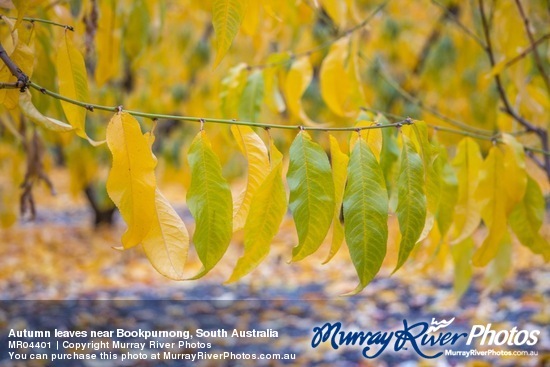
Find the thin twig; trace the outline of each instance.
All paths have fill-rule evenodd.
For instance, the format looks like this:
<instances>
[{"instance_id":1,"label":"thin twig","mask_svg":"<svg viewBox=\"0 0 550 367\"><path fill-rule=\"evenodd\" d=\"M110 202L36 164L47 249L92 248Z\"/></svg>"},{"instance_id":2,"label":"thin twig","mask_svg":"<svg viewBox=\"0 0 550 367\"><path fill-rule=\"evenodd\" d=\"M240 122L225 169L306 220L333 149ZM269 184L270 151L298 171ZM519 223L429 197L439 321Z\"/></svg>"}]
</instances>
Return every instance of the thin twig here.
<instances>
[{"instance_id":1,"label":"thin twig","mask_svg":"<svg viewBox=\"0 0 550 367\"><path fill-rule=\"evenodd\" d=\"M546 152L549 151L548 132L544 129L534 125L518 114L513 108L507 96L499 74L495 74L494 78L500 98L504 106L504 111L518 122L529 131L536 133L540 137L542 150ZM496 64L490 36L490 30L485 11L484 4L484 0L478 0L478 5L481 18L482 26L487 47L485 48L492 68L494 68L495 64ZM550 155L545 154L544 156L545 172L549 180L550 178Z\"/></svg>"},{"instance_id":2,"label":"thin twig","mask_svg":"<svg viewBox=\"0 0 550 367\"><path fill-rule=\"evenodd\" d=\"M545 84L546 88L550 96L550 77L546 72L543 65L541 57L535 45L535 39L533 34L531 31L529 18L527 16L520 1L521 0L515 0L519 13L523 21L525 30L532 48L533 50L533 56L535 60L535 63Z\"/></svg>"},{"instance_id":3,"label":"thin twig","mask_svg":"<svg viewBox=\"0 0 550 367\"><path fill-rule=\"evenodd\" d=\"M439 7L447 13L449 18L460 28L464 31L464 33L477 43L481 48L485 49L487 47L486 46L482 40L471 30L462 23L460 21L456 15L450 11L450 9L436 0L431 0L433 4L437 5Z\"/></svg>"},{"instance_id":4,"label":"thin twig","mask_svg":"<svg viewBox=\"0 0 550 367\"><path fill-rule=\"evenodd\" d=\"M29 82L28 86L54 98L85 108L91 111L98 110L113 112L125 112L135 116L143 117L151 119L165 119L181 121L190 121L200 123L211 123L235 125L240 125L252 127L276 129L297 130L332 131L352 131L372 129L392 127L398 127L405 125L412 124L412 120L407 118L390 125L376 125L361 127L335 127L291 125L274 124L262 123L232 119L205 118L189 116L173 115L149 113L121 108L121 106L108 106L88 103L72 99L48 90L33 82Z\"/></svg>"},{"instance_id":5,"label":"thin twig","mask_svg":"<svg viewBox=\"0 0 550 367\"><path fill-rule=\"evenodd\" d=\"M386 0L385 2L380 5L361 22L355 26L343 32L339 35L333 39L315 47L306 51L301 52L297 53L291 53L291 58L295 59L306 56L309 56L317 52L325 49L338 41L343 38L361 29L367 25L378 13L386 7L390 0ZM251 65L246 68L250 69L261 69L275 67L284 64L289 61L283 61L264 64Z\"/></svg>"},{"instance_id":6,"label":"thin twig","mask_svg":"<svg viewBox=\"0 0 550 367\"><path fill-rule=\"evenodd\" d=\"M74 27L69 25L62 24L48 20L44 19L37 18L23 17L22 20L27 22L34 23L40 23L52 25L64 28L74 32ZM16 20L19 18L15 17L5 16L7 18ZM2 16L1 14L0 17Z\"/></svg>"}]
</instances>

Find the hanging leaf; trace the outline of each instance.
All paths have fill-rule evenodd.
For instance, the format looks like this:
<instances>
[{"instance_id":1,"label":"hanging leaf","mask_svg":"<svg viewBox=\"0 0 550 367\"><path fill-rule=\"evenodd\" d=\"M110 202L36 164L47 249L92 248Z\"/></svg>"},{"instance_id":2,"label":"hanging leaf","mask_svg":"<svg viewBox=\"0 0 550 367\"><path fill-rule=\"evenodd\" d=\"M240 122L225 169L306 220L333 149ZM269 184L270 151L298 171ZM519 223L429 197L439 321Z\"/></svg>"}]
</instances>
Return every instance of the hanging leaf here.
<instances>
[{"instance_id":1,"label":"hanging leaf","mask_svg":"<svg viewBox=\"0 0 550 367\"><path fill-rule=\"evenodd\" d=\"M240 99L239 110L239 120L257 122L260 113L264 90L264 83L263 76L261 71L256 71L248 77L247 83Z\"/></svg>"},{"instance_id":2,"label":"hanging leaf","mask_svg":"<svg viewBox=\"0 0 550 367\"><path fill-rule=\"evenodd\" d=\"M143 248L146 255L153 266L159 273L171 279L178 280L183 279L183 272L187 257L189 246L189 235L183 222L179 216L159 190L157 189L155 193L155 209L150 230L142 242Z\"/></svg>"},{"instance_id":3,"label":"hanging leaf","mask_svg":"<svg viewBox=\"0 0 550 367\"><path fill-rule=\"evenodd\" d=\"M458 179L451 165L448 161L446 148L441 146L435 163L437 172L441 175L441 195L439 203L439 207L437 213L437 220L439 232L442 238L444 238L452 225L458 194Z\"/></svg>"},{"instance_id":4,"label":"hanging leaf","mask_svg":"<svg viewBox=\"0 0 550 367\"><path fill-rule=\"evenodd\" d=\"M277 53L269 56L266 61L267 64L272 66L267 68L263 71L265 91L264 94L264 102L271 111L275 113L282 113L285 109L285 103L279 88L279 80L278 75L282 66L289 60L289 55L286 53Z\"/></svg>"},{"instance_id":5,"label":"hanging leaf","mask_svg":"<svg viewBox=\"0 0 550 367\"><path fill-rule=\"evenodd\" d=\"M521 243L530 249L533 253L540 254L544 257L546 261L550 261L550 244L538 233L544 221L545 209L545 201L541 190L537 183L530 177L528 177L526 191L522 201L513 210L509 218L509 222L512 229Z\"/></svg>"},{"instance_id":6,"label":"hanging leaf","mask_svg":"<svg viewBox=\"0 0 550 367\"><path fill-rule=\"evenodd\" d=\"M97 57L97 63L95 71L95 79L97 86L101 87L107 82L119 76L120 72L120 25L117 16L117 1L113 0L100 0L98 27L95 39L96 43Z\"/></svg>"},{"instance_id":7,"label":"hanging leaf","mask_svg":"<svg viewBox=\"0 0 550 367\"><path fill-rule=\"evenodd\" d=\"M292 212L298 233L299 243L293 250L293 261L301 260L317 250L326 236L333 218L335 201L334 194L334 189L330 164L326 155L321 146L311 140L310 136L303 130L295 138L290 148L290 162L287 177L287 181L290 191L289 206Z\"/></svg>"},{"instance_id":8,"label":"hanging leaf","mask_svg":"<svg viewBox=\"0 0 550 367\"><path fill-rule=\"evenodd\" d=\"M155 198L156 180L155 175L156 159L152 153L150 144L147 137L143 135L138 121L126 112L122 112L114 115L107 126L106 139L113 158L112 165L106 184L108 195L119 210L128 227L122 238L123 247L127 249L141 243L149 232L156 210Z\"/></svg>"},{"instance_id":9,"label":"hanging leaf","mask_svg":"<svg viewBox=\"0 0 550 367\"><path fill-rule=\"evenodd\" d=\"M453 286L456 298L460 299L467 290L470 284L473 272L471 261L472 254L474 253L475 245L472 239L468 238L463 241L452 246L451 251L454 263L454 277Z\"/></svg>"},{"instance_id":10,"label":"hanging leaf","mask_svg":"<svg viewBox=\"0 0 550 367\"><path fill-rule=\"evenodd\" d=\"M207 274L220 260L228 248L232 235L232 200L231 193L228 183L222 175L220 162L213 150L205 132L201 131L193 140L188 153L188 158L191 171L191 183L187 195L187 203L190 211L195 220L196 226L193 241L200 260L203 266L199 273L189 279L198 279Z\"/></svg>"},{"instance_id":11,"label":"hanging leaf","mask_svg":"<svg viewBox=\"0 0 550 367\"><path fill-rule=\"evenodd\" d=\"M252 200L250 207L250 211L244 227L244 254L238 261L236 266L228 282L234 282L250 272L269 254L270 245L277 232L286 212L287 205L286 198L286 193L282 179L282 163L280 160L274 169L270 172L256 192Z\"/></svg>"},{"instance_id":12,"label":"hanging leaf","mask_svg":"<svg viewBox=\"0 0 550 367\"><path fill-rule=\"evenodd\" d=\"M28 89L24 92L19 92L19 105L20 109L24 116L28 118L36 124L41 126L49 130L57 132L65 132L72 131L73 127L63 122L45 116L40 113L32 103L32 98L31 94Z\"/></svg>"},{"instance_id":13,"label":"hanging leaf","mask_svg":"<svg viewBox=\"0 0 550 367\"><path fill-rule=\"evenodd\" d=\"M398 257L398 262L394 272L398 270L405 262L421 235L425 225L427 208L426 203L426 197L424 191L424 174L423 163L413 144L406 135L402 135L403 141L400 169L398 180L398 198L397 215L402 238L401 239Z\"/></svg>"},{"instance_id":14,"label":"hanging leaf","mask_svg":"<svg viewBox=\"0 0 550 367\"><path fill-rule=\"evenodd\" d=\"M504 164L504 155L500 146L493 146L483 164L481 170L481 178L475 196L478 201L481 205L481 215L485 224L488 228L489 233L474 255L473 260L473 264L477 266L485 266L495 257L498 252L499 246L503 238L507 222L507 202L505 184L505 180L513 179L506 174Z\"/></svg>"},{"instance_id":15,"label":"hanging leaf","mask_svg":"<svg viewBox=\"0 0 550 367\"><path fill-rule=\"evenodd\" d=\"M140 54L146 44L149 33L149 25L151 22L149 12L145 0L137 0L132 2L132 8L125 28L124 47L126 54L134 58Z\"/></svg>"},{"instance_id":16,"label":"hanging leaf","mask_svg":"<svg viewBox=\"0 0 550 367\"><path fill-rule=\"evenodd\" d=\"M216 58L214 62L214 67L216 67L221 61L231 46L234 38L237 34L246 11L246 0L214 0L212 5L213 25L216 36Z\"/></svg>"},{"instance_id":17,"label":"hanging leaf","mask_svg":"<svg viewBox=\"0 0 550 367\"><path fill-rule=\"evenodd\" d=\"M374 277L378 272L385 258L388 234L387 220L388 212L388 197L385 185L383 173L373 153L363 139L359 139L352 151L348 169L348 182L346 187L343 201L345 224L345 235L351 258L359 277L359 286L350 294L355 294L361 291Z\"/></svg>"},{"instance_id":18,"label":"hanging leaf","mask_svg":"<svg viewBox=\"0 0 550 367\"><path fill-rule=\"evenodd\" d=\"M334 185L335 199L334 216L332 222L332 239L330 251L327 258L323 263L324 264L330 261L340 248L344 238L344 228L340 220L340 216L344 193L346 185L349 157L341 151L338 141L330 134L330 152L332 172L333 181Z\"/></svg>"},{"instance_id":19,"label":"hanging leaf","mask_svg":"<svg viewBox=\"0 0 550 367\"><path fill-rule=\"evenodd\" d=\"M303 108L301 100L303 95L311 82L313 77L313 70L310 61L308 57L301 57L293 62L289 71L286 77L284 90L286 99L287 107L291 115L295 119L300 120L306 124L311 124L312 122L306 114Z\"/></svg>"},{"instance_id":20,"label":"hanging leaf","mask_svg":"<svg viewBox=\"0 0 550 367\"><path fill-rule=\"evenodd\" d=\"M84 60L82 55L76 48L73 43L72 38L66 29L58 45L56 63L56 69L58 77L59 88L59 92L66 97L80 101L85 102L90 100L89 95L86 70ZM90 139L86 133L85 129L86 109L61 100L61 105L68 121L75 129L76 134L81 137L88 140L94 146L100 144Z\"/></svg>"},{"instance_id":21,"label":"hanging leaf","mask_svg":"<svg viewBox=\"0 0 550 367\"><path fill-rule=\"evenodd\" d=\"M241 97L246 84L246 74L247 76L246 66L243 62L230 69L227 75L221 81L222 86L220 94L221 106L221 110L224 117L229 118L237 117L239 108Z\"/></svg>"},{"instance_id":22,"label":"hanging leaf","mask_svg":"<svg viewBox=\"0 0 550 367\"><path fill-rule=\"evenodd\" d=\"M332 112L340 116L349 116L353 114L359 106L358 100L360 92L357 76L351 68L353 66L351 62L352 55L349 53L350 43L349 37L345 37L333 44L330 49L321 66L320 75L321 94L325 102Z\"/></svg>"},{"instance_id":23,"label":"hanging leaf","mask_svg":"<svg viewBox=\"0 0 550 367\"><path fill-rule=\"evenodd\" d=\"M347 7L346 1L336 0L322 0L321 3L324 9L328 14L337 27L341 27L345 26Z\"/></svg>"},{"instance_id":24,"label":"hanging leaf","mask_svg":"<svg viewBox=\"0 0 550 367\"><path fill-rule=\"evenodd\" d=\"M268 154L265 144L262 140L250 127L242 126L232 125L231 130L241 151L244 155L248 163L248 171L247 184L246 188L235 201L234 205L233 224L233 231L241 230L244 227L249 211L251 201L256 192L270 171L270 166Z\"/></svg>"},{"instance_id":25,"label":"hanging leaf","mask_svg":"<svg viewBox=\"0 0 550 367\"><path fill-rule=\"evenodd\" d=\"M471 138L468 137L461 140L457 148L457 153L452 163L457 171L458 187L458 192L457 203L455 208L454 225L455 239L450 243L455 244L461 242L470 237L477 228L481 220L481 212L480 204L476 199L475 195L479 182L479 174L483 161L478 144Z\"/></svg>"},{"instance_id":26,"label":"hanging leaf","mask_svg":"<svg viewBox=\"0 0 550 367\"><path fill-rule=\"evenodd\" d=\"M13 4L17 10L17 20L16 20L14 28L18 28L22 21L31 3L27 0L12 0Z\"/></svg>"}]
</instances>

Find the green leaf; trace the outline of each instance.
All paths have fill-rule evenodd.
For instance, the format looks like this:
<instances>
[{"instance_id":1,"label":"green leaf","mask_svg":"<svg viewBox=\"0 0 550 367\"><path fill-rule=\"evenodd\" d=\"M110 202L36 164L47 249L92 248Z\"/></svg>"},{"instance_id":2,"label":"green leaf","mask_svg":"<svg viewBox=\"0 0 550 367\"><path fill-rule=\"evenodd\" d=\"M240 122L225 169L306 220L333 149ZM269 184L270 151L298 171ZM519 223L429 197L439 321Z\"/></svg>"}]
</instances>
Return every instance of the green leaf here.
<instances>
[{"instance_id":1,"label":"green leaf","mask_svg":"<svg viewBox=\"0 0 550 367\"><path fill-rule=\"evenodd\" d=\"M254 122L258 121L258 117L261 109L261 104L264 92L264 79L261 71L256 71L248 77L247 82L240 100L239 109L239 119L245 121L250 121Z\"/></svg>"},{"instance_id":2,"label":"green leaf","mask_svg":"<svg viewBox=\"0 0 550 367\"><path fill-rule=\"evenodd\" d=\"M332 171L335 193L335 197L334 216L332 222L332 239L330 251L328 257L323 263L324 265L331 260L334 255L338 252L344 239L344 228L340 220L340 215L344 192L346 185L349 157L341 151L337 140L330 134L330 151Z\"/></svg>"},{"instance_id":3,"label":"green leaf","mask_svg":"<svg viewBox=\"0 0 550 367\"><path fill-rule=\"evenodd\" d=\"M220 260L228 248L232 234L232 218L233 208L231 192L228 183L222 175L221 166L218 158L213 151L205 132L201 131L192 142L188 154L188 159L191 170L191 181L187 196L187 201L189 209L196 222L196 226L193 240L196 250L203 266L199 273L190 279L197 279L207 274Z\"/></svg>"},{"instance_id":4,"label":"green leaf","mask_svg":"<svg viewBox=\"0 0 550 367\"><path fill-rule=\"evenodd\" d=\"M400 170L398 181L398 198L397 215L402 238L401 239L398 257L398 262L394 272L398 270L405 262L410 254L422 233L425 224L427 208L426 199L424 192L424 174L423 163L412 142L404 135L402 135L403 141Z\"/></svg>"},{"instance_id":5,"label":"green leaf","mask_svg":"<svg viewBox=\"0 0 550 367\"><path fill-rule=\"evenodd\" d=\"M287 177L290 194L289 206L292 212L298 233L299 243L293 250L293 261L301 260L317 250L326 236L332 221L335 202L331 168L327 157L321 146L311 141L310 137L304 130L297 135L290 148L290 162Z\"/></svg>"},{"instance_id":6,"label":"green leaf","mask_svg":"<svg viewBox=\"0 0 550 367\"><path fill-rule=\"evenodd\" d=\"M213 0L213 25L216 36L216 48L217 54L214 63L215 68L221 61L231 46L232 42L238 31L245 14L247 1L245 0Z\"/></svg>"},{"instance_id":7,"label":"green leaf","mask_svg":"<svg viewBox=\"0 0 550 367\"><path fill-rule=\"evenodd\" d=\"M545 212L545 202L544 197L540 188L536 182L532 178L528 176L526 191L523 199L514 209L510 215L509 219L509 223L512 229L521 243L530 249L534 253L543 255L545 261L550 261L550 244L538 233L543 223Z\"/></svg>"},{"instance_id":8,"label":"green leaf","mask_svg":"<svg viewBox=\"0 0 550 367\"><path fill-rule=\"evenodd\" d=\"M350 294L355 294L361 291L374 277L378 272L383 262L386 252L388 233L387 219L388 215L388 197L385 185L383 172L374 154L363 139L358 139L351 153L348 170L348 182L346 187L343 201L345 224L345 235L351 258L359 277L359 286Z\"/></svg>"},{"instance_id":9,"label":"green leaf","mask_svg":"<svg viewBox=\"0 0 550 367\"><path fill-rule=\"evenodd\" d=\"M132 2L132 9L128 18L125 29L124 46L127 55L133 58L137 57L145 47L149 33L150 15L145 0L137 0Z\"/></svg>"},{"instance_id":10,"label":"green leaf","mask_svg":"<svg viewBox=\"0 0 550 367\"><path fill-rule=\"evenodd\" d=\"M255 268L269 253L271 242L278 231L285 214L287 208L286 193L282 179L282 162L280 162L269 174L258 189L253 198L250 206L250 210L244 228L244 254L238 261L236 266L231 276L227 282L233 282L247 274Z\"/></svg>"}]
</instances>

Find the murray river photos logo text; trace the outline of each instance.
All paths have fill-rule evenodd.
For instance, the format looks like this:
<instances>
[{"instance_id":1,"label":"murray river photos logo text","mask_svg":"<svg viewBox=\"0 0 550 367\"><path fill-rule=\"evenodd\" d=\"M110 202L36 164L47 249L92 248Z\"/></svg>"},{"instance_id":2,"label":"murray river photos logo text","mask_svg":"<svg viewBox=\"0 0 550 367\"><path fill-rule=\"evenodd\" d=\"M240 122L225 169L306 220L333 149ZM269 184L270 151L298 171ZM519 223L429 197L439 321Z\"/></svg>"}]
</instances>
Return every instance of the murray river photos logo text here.
<instances>
[{"instance_id":1,"label":"murray river photos logo text","mask_svg":"<svg viewBox=\"0 0 550 367\"><path fill-rule=\"evenodd\" d=\"M386 350L392 350L398 352L402 350L412 350L422 357L428 359L437 358L445 354L465 356L480 354L473 349L467 352L461 351L453 352L454 347L465 345L470 347L477 346L488 346L527 347L536 345L539 340L540 330L521 330L516 327L498 330L492 328L492 324L478 325L473 325L469 332L452 332L449 327L455 319L438 321L433 318L431 324L424 322L409 323L404 318L402 328L390 331L344 331L341 322L327 323L321 326L314 327L311 343L312 348L316 348L322 343L329 343L333 349L338 349L344 346L353 346L360 347L362 356L369 359L377 358ZM446 350L434 350L444 346Z\"/></svg>"}]
</instances>

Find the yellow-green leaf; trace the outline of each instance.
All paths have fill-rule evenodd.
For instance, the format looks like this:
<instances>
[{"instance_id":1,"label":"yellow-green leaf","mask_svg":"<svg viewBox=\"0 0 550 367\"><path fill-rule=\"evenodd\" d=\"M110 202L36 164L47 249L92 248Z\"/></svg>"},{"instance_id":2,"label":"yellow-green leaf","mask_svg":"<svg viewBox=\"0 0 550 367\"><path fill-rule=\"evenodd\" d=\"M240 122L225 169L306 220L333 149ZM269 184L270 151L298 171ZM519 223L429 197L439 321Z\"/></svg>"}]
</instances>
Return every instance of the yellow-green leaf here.
<instances>
[{"instance_id":1,"label":"yellow-green leaf","mask_svg":"<svg viewBox=\"0 0 550 367\"><path fill-rule=\"evenodd\" d=\"M360 292L374 277L378 272L384 259L386 252L388 233L387 219L388 215L388 197L385 185L383 173L379 164L373 153L363 139L359 139L352 151L348 169L348 179L343 202L345 226L345 235L351 258L359 277L359 284L352 294Z\"/></svg>"},{"instance_id":2,"label":"yellow-green leaf","mask_svg":"<svg viewBox=\"0 0 550 367\"><path fill-rule=\"evenodd\" d=\"M63 34L63 36L59 43L57 51L56 65L59 87L59 92L66 97L80 101L85 102L90 100L89 95L86 70L84 60L82 55L74 45L72 39L72 34L66 30ZM98 144L90 139L86 133L85 129L86 109L64 101L60 101L68 122L74 127L77 135L90 141L94 145Z\"/></svg>"},{"instance_id":3,"label":"yellow-green leaf","mask_svg":"<svg viewBox=\"0 0 550 367\"><path fill-rule=\"evenodd\" d=\"M507 225L507 201L505 183L506 180L513 180L514 178L508 176L505 170L503 147L494 146L490 149L489 154L483 163L481 171L481 178L477 189L475 195L476 200L481 204L481 215L489 233L483 242L480 248L478 248L473 257L473 264L477 266L485 266L496 256Z\"/></svg>"},{"instance_id":4,"label":"yellow-green leaf","mask_svg":"<svg viewBox=\"0 0 550 367\"><path fill-rule=\"evenodd\" d=\"M399 249L398 262L394 272L398 270L405 262L421 235L425 225L427 208L426 197L424 191L424 172L423 163L413 144L407 136L402 135L403 141L401 156L400 170L398 180L398 204L396 212L398 219L400 231L402 236Z\"/></svg>"},{"instance_id":5,"label":"yellow-green leaf","mask_svg":"<svg viewBox=\"0 0 550 367\"><path fill-rule=\"evenodd\" d=\"M182 220L161 192L157 189L155 195L155 209L150 230L142 242L145 253L151 263L156 270L163 275L171 279L178 280L183 279L183 272L187 257L189 246L189 236L186 228Z\"/></svg>"},{"instance_id":6,"label":"yellow-green leaf","mask_svg":"<svg viewBox=\"0 0 550 367\"><path fill-rule=\"evenodd\" d=\"M127 55L133 58L137 57L141 52L143 50L148 38L150 19L149 12L145 0L137 0L132 2L132 9L128 17L125 29L124 46Z\"/></svg>"},{"instance_id":7,"label":"yellow-green leaf","mask_svg":"<svg viewBox=\"0 0 550 367\"><path fill-rule=\"evenodd\" d=\"M233 282L247 274L255 268L269 253L271 242L278 231L287 208L286 193L282 179L282 162L279 162L275 168L270 172L256 192L252 200L250 207L250 211L244 227L244 254L238 261L234 270L228 282Z\"/></svg>"},{"instance_id":8,"label":"yellow-green leaf","mask_svg":"<svg viewBox=\"0 0 550 367\"><path fill-rule=\"evenodd\" d=\"M451 249L454 265L454 274L453 287L456 296L459 300L468 288L472 277L473 271L471 263L471 258L475 248L475 244L471 238L468 238L463 241L452 246Z\"/></svg>"},{"instance_id":9,"label":"yellow-green leaf","mask_svg":"<svg viewBox=\"0 0 550 367\"><path fill-rule=\"evenodd\" d=\"M247 160L248 164L248 168L247 185L245 189L235 201L234 205L233 224L233 230L236 231L243 228L247 219L251 202L256 192L270 171L270 166L267 148L262 140L250 127L242 126L232 125L231 130L241 151Z\"/></svg>"},{"instance_id":10,"label":"yellow-green leaf","mask_svg":"<svg viewBox=\"0 0 550 367\"><path fill-rule=\"evenodd\" d=\"M195 220L196 226L193 241L198 255L203 266L199 273L190 279L197 279L207 274L220 260L228 248L232 234L232 198L230 188L222 174L220 162L213 150L211 144L203 130L193 140L188 153L188 159L191 170L191 181L187 196L187 202L189 209Z\"/></svg>"},{"instance_id":11,"label":"yellow-green leaf","mask_svg":"<svg viewBox=\"0 0 550 367\"><path fill-rule=\"evenodd\" d=\"M455 208L454 225L455 238L453 239L452 244L459 243L470 237L478 226L481 220L481 209L480 204L475 197L475 193L479 183L479 174L483 161L478 144L472 138L466 137L459 142L457 149L457 153L452 163L457 171L458 187L458 192L457 203Z\"/></svg>"},{"instance_id":12,"label":"yellow-green leaf","mask_svg":"<svg viewBox=\"0 0 550 367\"><path fill-rule=\"evenodd\" d=\"M17 19L15 23L15 28L18 28L23 19L24 16L27 11L30 4L31 3L27 0L12 0L13 3L18 12L17 15Z\"/></svg>"},{"instance_id":13,"label":"yellow-green leaf","mask_svg":"<svg viewBox=\"0 0 550 367\"><path fill-rule=\"evenodd\" d=\"M240 100L239 109L239 120L248 121L256 122L260 113L264 90L264 83L263 76L261 71L255 71L249 76Z\"/></svg>"},{"instance_id":14,"label":"yellow-green leaf","mask_svg":"<svg viewBox=\"0 0 550 367\"><path fill-rule=\"evenodd\" d=\"M339 250L344 239L344 228L340 220L341 208L346 185L349 157L341 151L338 141L330 134L330 151L332 172L332 176L334 184L335 199L334 216L332 222L332 239L330 251L327 258L324 262L325 263L329 262L336 253Z\"/></svg>"},{"instance_id":15,"label":"yellow-green leaf","mask_svg":"<svg viewBox=\"0 0 550 367\"><path fill-rule=\"evenodd\" d=\"M290 162L287 177L287 181L290 191L289 206L292 212L298 233L299 243L293 250L293 261L301 260L317 250L326 236L332 221L335 203L333 182L330 164L324 151L320 145L312 141L310 136L303 130L295 138L290 148Z\"/></svg>"},{"instance_id":16,"label":"yellow-green leaf","mask_svg":"<svg viewBox=\"0 0 550 367\"><path fill-rule=\"evenodd\" d=\"M156 210L155 198L156 182L155 174L156 160L153 154L147 137L143 135L138 121L126 112L122 112L114 115L107 126L106 139L113 158L112 165L107 181L107 191L110 197L119 210L128 227L122 238L123 248L130 248L142 242L149 232Z\"/></svg>"},{"instance_id":17,"label":"yellow-green leaf","mask_svg":"<svg viewBox=\"0 0 550 367\"><path fill-rule=\"evenodd\" d=\"M246 11L247 0L214 0L212 5L213 21L213 25L216 36L216 58L214 62L214 67L216 67L221 61L231 46L234 38L237 34Z\"/></svg>"},{"instance_id":18,"label":"yellow-green leaf","mask_svg":"<svg viewBox=\"0 0 550 367\"><path fill-rule=\"evenodd\" d=\"M533 253L540 254L544 257L546 261L550 261L550 244L540 235L539 231L544 221L545 209L545 201L541 190L537 183L530 177L528 177L526 191L522 201L516 206L510 215L509 222L512 229L521 243L530 249Z\"/></svg>"},{"instance_id":19,"label":"yellow-green leaf","mask_svg":"<svg viewBox=\"0 0 550 367\"><path fill-rule=\"evenodd\" d=\"M32 97L30 92L27 89L25 92L19 93L19 105L20 109L24 116L25 116L38 125L50 130L57 132L66 132L74 130L72 126L60 121L45 116L40 113L32 103Z\"/></svg>"},{"instance_id":20,"label":"yellow-green leaf","mask_svg":"<svg viewBox=\"0 0 550 367\"><path fill-rule=\"evenodd\" d=\"M302 96L311 82L313 77L313 70L310 61L308 57L301 57L293 62L291 67L286 77L284 89L286 100L288 110L294 119L301 120L305 123L311 122L310 121L303 109L301 100Z\"/></svg>"},{"instance_id":21,"label":"yellow-green leaf","mask_svg":"<svg viewBox=\"0 0 550 367\"><path fill-rule=\"evenodd\" d=\"M221 110L224 117L231 118L236 118L238 114L240 99L246 84L246 66L243 62L230 69L227 75L222 79L221 84L220 100L221 104Z\"/></svg>"}]
</instances>

